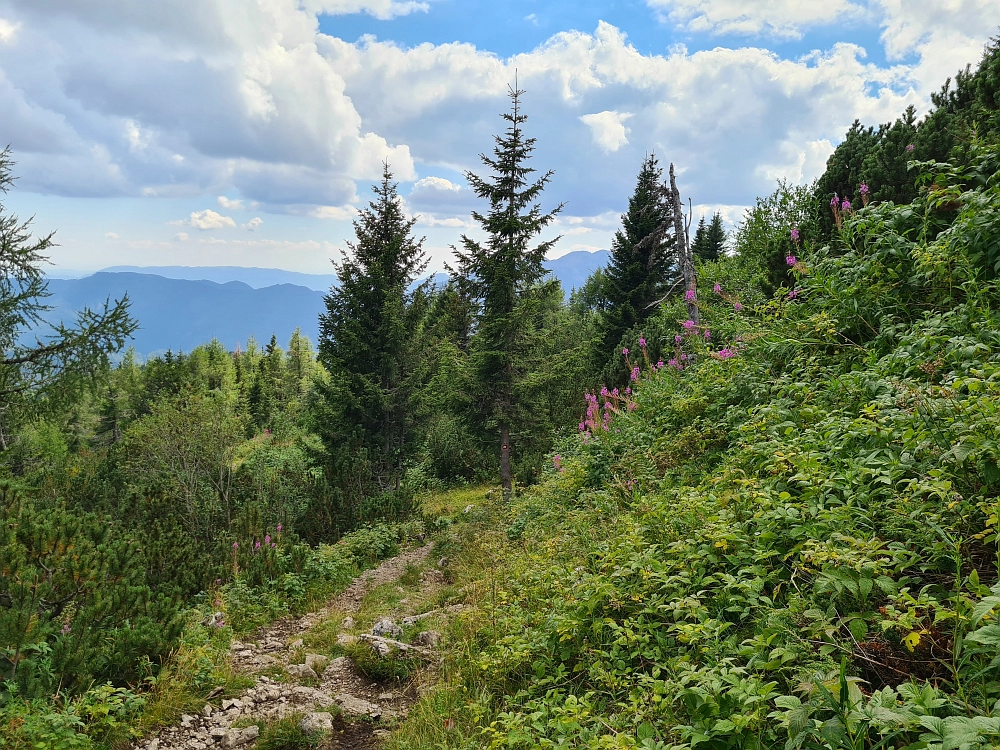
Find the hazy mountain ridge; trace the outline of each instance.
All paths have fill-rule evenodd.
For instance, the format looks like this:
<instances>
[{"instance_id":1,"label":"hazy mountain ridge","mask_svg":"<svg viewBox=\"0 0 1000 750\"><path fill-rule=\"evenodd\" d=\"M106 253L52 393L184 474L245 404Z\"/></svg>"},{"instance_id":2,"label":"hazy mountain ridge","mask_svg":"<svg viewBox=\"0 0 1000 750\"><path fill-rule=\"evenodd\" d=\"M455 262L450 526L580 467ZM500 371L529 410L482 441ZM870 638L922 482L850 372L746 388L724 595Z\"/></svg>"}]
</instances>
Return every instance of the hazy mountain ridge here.
<instances>
[{"instance_id":1,"label":"hazy mountain ridge","mask_svg":"<svg viewBox=\"0 0 1000 750\"><path fill-rule=\"evenodd\" d=\"M315 343L318 333L318 317L324 308L323 293L337 280L334 275L308 274L272 269L229 266L209 267L186 267L182 266L142 267L118 266L78 279L49 278L50 298L46 301L53 308L46 317L50 320L71 320L74 313L84 307L98 308L107 299L119 299L127 293L132 303L132 314L141 324L132 344L141 355L146 356L166 351L188 351L215 338L231 349L246 342L250 336L265 344L273 334L284 345L297 327ZM576 251L545 263L550 271L559 279L567 293L582 284L595 269L607 263L609 252ZM447 283L446 274L433 274L435 284Z\"/></svg>"}]
</instances>

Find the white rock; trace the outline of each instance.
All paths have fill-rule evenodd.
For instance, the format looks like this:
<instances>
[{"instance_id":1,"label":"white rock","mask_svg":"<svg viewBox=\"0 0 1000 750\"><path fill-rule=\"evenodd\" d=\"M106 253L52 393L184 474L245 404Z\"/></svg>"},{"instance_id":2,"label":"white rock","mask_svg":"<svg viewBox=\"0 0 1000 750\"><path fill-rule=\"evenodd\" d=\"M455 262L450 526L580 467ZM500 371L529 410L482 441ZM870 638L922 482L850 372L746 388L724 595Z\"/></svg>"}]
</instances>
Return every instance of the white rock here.
<instances>
[{"instance_id":1,"label":"white rock","mask_svg":"<svg viewBox=\"0 0 1000 750\"><path fill-rule=\"evenodd\" d=\"M354 644L358 640L357 637L346 633L339 633L337 637L337 644L341 646L346 646Z\"/></svg>"},{"instance_id":2,"label":"white rock","mask_svg":"<svg viewBox=\"0 0 1000 750\"><path fill-rule=\"evenodd\" d=\"M239 699L224 699L222 702L222 710L228 710L232 708L242 708L243 704Z\"/></svg>"},{"instance_id":3,"label":"white rock","mask_svg":"<svg viewBox=\"0 0 1000 750\"><path fill-rule=\"evenodd\" d=\"M401 627L388 618L384 618L376 622L371 631L372 635L397 639L403 636L403 631Z\"/></svg>"},{"instance_id":4,"label":"white rock","mask_svg":"<svg viewBox=\"0 0 1000 750\"><path fill-rule=\"evenodd\" d=\"M327 712L313 712L304 716L300 722L300 727L304 732L309 733L332 730L332 722L333 718L331 714Z\"/></svg>"},{"instance_id":5,"label":"white rock","mask_svg":"<svg viewBox=\"0 0 1000 750\"><path fill-rule=\"evenodd\" d=\"M213 727L209 732L209 736L216 742L220 741L227 733L227 729L220 727Z\"/></svg>"},{"instance_id":6,"label":"white rock","mask_svg":"<svg viewBox=\"0 0 1000 750\"><path fill-rule=\"evenodd\" d=\"M287 673L291 676L301 679L304 678L317 678L317 674L310 666L303 664L299 665L289 665L285 668Z\"/></svg>"},{"instance_id":7,"label":"white rock","mask_svg":"<svg viewBox=\"0 0 1000 750\"><path fill-rule=\"evenodd\" d=\"M335 700L346 713L359 716L366 716L372 719L377 719L381 717L382 712L380 707L362 699L346 693L336 695Z\"/></svg>"},{"instance_id":8,"label":"white rock","mask_svg":"<svg viewBox=\"0 0 1000 750\"><path fill-rule=\"evenodd\" d=\"M259 729L256 725L252 725L241 729L231 729L224 735L221 741L222 747L227 749L239 747L249 743L256 739L259 735Z\"/></svg>"},{"instance_id":9,"label":"white rock","mask_svg":"<svg viewBox=\"0 0 1000 750\"><path fill-rule=\"evenodd\" d=\"M196 718L193 715L183 714L180 720L181 726L186 728L191 726L191 722Z\"/></svg>"},{"instance_id":10,"label":"white rock","mask_svg":"<svg viewBox=\"0 0 1000 750\"><path fill-rule=\"evenodd\" d=\"M349 630L355 628L355 621L353 617L347 616L342 620L341 624L341 628Z\"/></svg>"},{"instance_id":11,"label":"white rock","mask_svg":"<svg viewBox=\"0 0 1000 750\"><path fill-rule=\"evenodd\" d=\"M289 643L288 648L292 650L303 647L304 643L303 639L299 638Z\"/></svg>"},{"instance_id":12,"label":"white rock","mask_svg":"<svg viewBox=\"0 0 1000 750\"><path fill-rule=\"evenodd\" d=\"M475 507L471 504L468 504L463 511L464 514L468 514Z\"/></svg>"},{"instance_id":13,"label":"white rock","mask_svg":"<svg viewBox=\"0 0 1000 750\"><path fill-rule=\"evenodd\" d=\"M214 709L210 704L206 704L201 711L201 715L206 718L210 718L212 715Z\"/></svg>"}]
</instances>

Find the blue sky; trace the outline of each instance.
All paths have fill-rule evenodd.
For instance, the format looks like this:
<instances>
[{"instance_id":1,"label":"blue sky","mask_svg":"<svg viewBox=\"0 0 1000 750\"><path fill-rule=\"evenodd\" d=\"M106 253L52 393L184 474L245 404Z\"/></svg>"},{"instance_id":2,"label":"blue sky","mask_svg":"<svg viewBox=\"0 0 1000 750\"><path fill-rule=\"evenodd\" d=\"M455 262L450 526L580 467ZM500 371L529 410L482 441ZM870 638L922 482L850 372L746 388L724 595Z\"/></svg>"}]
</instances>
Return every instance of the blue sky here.
<instances>
[{"instance_id":1,"label":"blue sky","mask_svg":"<svg viewBox=\"0 0 1000 750\"><path fill-rule=\"evenodd\" d=\"M247 265L323 273L351 233L351 219L366 200L383 158L390 162L438 269L462 232L476 233L468 214L475 204L462 175L490 145L515 71L524 90L529 133L537 137L536 167L556 171L543 203L567 203L555 231L563 235L557 252L607 248L645 152L677 165L682 191L693 199L696 214L720 210L732 227L755 197L770 191L778 178L802 183L815 178L848 125L856 118L871 124L891 120L910 103L925 112L931 92L965 63L974 63L1000 22L995 0L637 0L554 2L539 0L221 0L0 0L0 143L11 143L17 163L18 188L3 199L6 208L34 218L39 230L57 229L56 271L92 270L111 265Z\"/></svg>"}]
</instances>

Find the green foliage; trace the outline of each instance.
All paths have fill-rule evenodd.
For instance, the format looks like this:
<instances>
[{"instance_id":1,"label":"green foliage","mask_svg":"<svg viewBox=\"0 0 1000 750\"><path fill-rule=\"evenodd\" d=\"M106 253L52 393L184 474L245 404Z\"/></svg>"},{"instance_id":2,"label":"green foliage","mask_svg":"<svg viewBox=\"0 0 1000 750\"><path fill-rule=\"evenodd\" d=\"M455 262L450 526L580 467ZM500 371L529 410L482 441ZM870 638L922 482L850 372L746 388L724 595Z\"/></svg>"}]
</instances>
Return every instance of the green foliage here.
<instances>
[{"instance_id":1,"label":"green foliage","mask_svg":"<svg viewBox=\"0 0 1000 750\"><path fill-rule=\"evenodd\" d=\"M364 461L372 483L384 489L401 478L403 461L413 452L410 408L415 364L414 335L425 308L428 290L425 285L412 293L408 288L427 266L421 242L413 239L411 233L415 220L406 218L387 163L381 183L373 188L376 197L354 223L357 240L336 266L339 283L325 296L326 312L320 317L320 360L331 376L330 383L316 390L324 416L313 423L329 454L347 454L352 461Z\"/></svg>"},{"instance_id":2,"label":"green foliage","mask_svg":"<svg viewBox=\"0 0 1000 750\"><path fill-rule=\"evenodd\" d=\"M9 486L0 488L0 634L0 675L4 691L30 698L51 694L59 688L72 692L88 685L91 679L136 679L145 676L143 662L157 661L166 654L180 630L179 603L155 594L145 584L141 552L132 541L120 537L97 517L75 513L60 505L42 510Z\"/></svg>"},{"instance_id":3,"label":"green foliage","mask_svg":"<svg viewBox=\"0 0 1000 750\"><path fill-rule=\"evenodd\" d=\"M994 715L1000 692L996 489L999 485L997 285L984 280L988 239L1000 234L993 210L992 151L984 149L954 174L948 165L929 165L928 190L904 207L882 202L848 214L836 250L801 242L788 284L771 300L755 295L746 256L702 264L700 305L710 341L679 326L680 303L664 310L660 330L680 335L685 366L652 368L643 363L629 399L614 401L609 426L559 443L559 463L503 519L505 551L472 590L483 591L475 654L452 662L453 682L470 696L466 714L480 717L477 742L488 747L981 747L995 745L1000 727ZM762 211L742 240L786 234L787 211Z\"/></svg>"},{"instance_id":4,"label":"green foliage","mask_svg":"<svg viewBox=\"0 0 1000 750\"><path fill-rule=\"evenodd\" d=\"M713 213L710 224L706 224L703 215L700 219L691 248L694 255L702 261L716 261L725 254L725 247L727 239L720 212Z\"/></svg>"},{"instance_id":5,"label":"green foliage","mask_svg":"<svg viewBox=\"0 0 1000 750\"><path fill-rule=\"evenodd\" d=\"M656 312L656 304L679 275L679 267L675 252L673 235L666 230L673 225L673 208L663 189L663 173L654 154L644 159L627 212L622 217L622 229L617 231L613 240L609 265L602 275L600 288L602 313L597 322L596 368L600 371L611 361L626 332L643 323ZM618 381L621 372L617 369L612 373L605 371L605 377Z\"/></svg>"},{"instance_id":6,"label":"green foliage","mask_svg":"<svg viewBox=\"0 0 1000 750\"><path fill-rule=\"evenodd\" d=\"M562 206L544 214L536 201L553 174L549 171L533 182L527 181L534 170L527 166L536 139L524 137L522 126L527 119L520 109L520 96L525 92L510 90L512 109L501 117L510 124L504 134L495 137L494 157L479 157L492 174L485 179L467 171L466 177L476 196L489 202L488 214L471 213L488 237L484 243L462 235L462 249L456 250L459 290L478 305L477 334L470 344L481 424L499 438L501 482L507 495L512 489L511 443L519 421L527 412L519 391L527 368L524 360L539 328L537 319L546 299L554 296L558 282L540 283L546 273L541 263L558 238L530 246L532 239L552 223Z\"/></svg>"}]
</instances>

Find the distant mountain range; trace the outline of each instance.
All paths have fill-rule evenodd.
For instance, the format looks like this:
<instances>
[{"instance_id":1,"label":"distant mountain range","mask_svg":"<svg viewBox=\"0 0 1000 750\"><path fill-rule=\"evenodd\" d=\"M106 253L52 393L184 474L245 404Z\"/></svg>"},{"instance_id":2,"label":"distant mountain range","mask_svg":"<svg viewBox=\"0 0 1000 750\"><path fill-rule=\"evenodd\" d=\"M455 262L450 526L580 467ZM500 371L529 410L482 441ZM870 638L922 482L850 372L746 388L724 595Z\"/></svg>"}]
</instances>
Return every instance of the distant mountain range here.
<instances>
[{"instance_id":1,"label":"distant mountain range","mask_svg":"<svg viewBox=\"0 0 1000 750\"><path fill-rule=\"evenodd\" d=\"M127 293L132 303L131 312L140 325L132 344L140 355L147 357L168 351L188 351L215 338L231 350L238 344L244 346L250 336L265 344L273 334L283 346L297 327L315 343L318 333L318 317L323 308L323 294L337 281L334 275L306 274L274 269L234 267L140 267L118 266L78 279L49 278L49 303L53 309L46 317L51 320L72 321L74 313L84 307L98 308L107 299L119 299ZM610 253L577 251L545 263L567 291L580 286L596 268L606 265ZM447 275L434 274L435 284L447 283Z\"/></svg>"}]
</instances>

